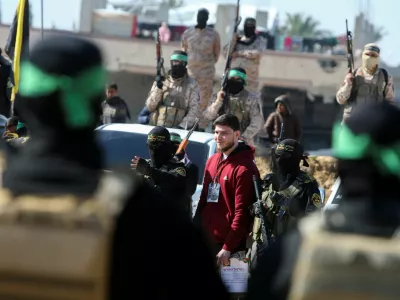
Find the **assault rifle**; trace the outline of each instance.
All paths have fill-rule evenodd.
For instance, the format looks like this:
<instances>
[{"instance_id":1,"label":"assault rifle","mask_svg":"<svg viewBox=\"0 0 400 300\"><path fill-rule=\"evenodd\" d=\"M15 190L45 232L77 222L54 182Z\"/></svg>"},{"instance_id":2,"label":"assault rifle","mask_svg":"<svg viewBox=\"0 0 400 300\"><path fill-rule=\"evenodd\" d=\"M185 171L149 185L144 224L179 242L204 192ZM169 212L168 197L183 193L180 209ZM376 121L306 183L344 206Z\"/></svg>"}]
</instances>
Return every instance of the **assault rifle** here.
<instances>
[{"instance_id":1,"label":"assault rifle","mask_svg":"<svg viewBox=\"0 0 400 300\"><path fill-rule=\"evenodd\" d=\"M256 175L253 175L253 182L257 200L254 204L254 214L258 217L260 218L261 224L261 231L263 243L267 243L271 238L271 234L270 227L266 224L270 224L266 220L266 210L262 201L262 198L260 194L258 182L257 177Z\"/></svg>"},{"instance_id":2,"label":"assault rifle","mask_svg":"<svg viewBox=\"0 0 400 300\"><path fill-rule=\"evenodd\" d=\"M165 77L164 60L162 56L162 51L161 46L159 29L157 30L156 41L156 58L157 62L156 71L156 82L159 89L160 88L161 90L162 86L163 85L159 86L158 85L164 81Z\"/></svg>"},{"instance_id":3,"label":"assault rifle","mask_svg":"<svg viewBox=\"0 0 400 300\"><path fill-rule=\"evenodd\" d=\"M219 111L219 115L226 114L229 110L229 98L227 92L227 84L229 72L231 68L232 53L236 45L237 40L234 40L235 36L236 36L238 27L241 22L242 18L239 16L240 0L237 0L236 10L236 14L232 37L228 45L227 51L227 55L225 64L224 73L222 77L221 86L221 90L225 92L224 102L220 110Z\"/></svg>"},{"instance_id":4,"label":"assault rifle","mask_svg":"<svg viewBox=\"0 0 400 300\"><path fill-rule=\"evenodd\" d=\"M354 62L353 51L352 34L350 30L349 32L348 26L348 22L346 18L346 36L347 52L347 56L349 73L352 73L354 70Z\"/></svg>"},{"instance_id":5,"label":"assault rifle","mask_svg":"<svg viewBox=\"0 0 400 300\"><path fill-rule=\"evenodd\" d=\"M181 154L186 148L188 144L190 136L191 136L197 126L199 122L199 118L196 118L194 124L187 134L187 135L181 142L176 152L176 154Z\"/></svg>"}]
</instances>

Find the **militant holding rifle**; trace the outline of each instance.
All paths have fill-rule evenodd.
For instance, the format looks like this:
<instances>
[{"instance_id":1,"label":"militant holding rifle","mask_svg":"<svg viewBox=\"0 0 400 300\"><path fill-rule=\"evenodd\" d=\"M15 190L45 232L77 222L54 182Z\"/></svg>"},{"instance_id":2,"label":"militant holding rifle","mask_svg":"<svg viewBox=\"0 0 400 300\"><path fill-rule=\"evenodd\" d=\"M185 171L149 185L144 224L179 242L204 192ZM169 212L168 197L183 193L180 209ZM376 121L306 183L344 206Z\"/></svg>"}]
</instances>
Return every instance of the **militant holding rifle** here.
<instances>
[{"instance_id":1,"label":"militant holding rifle","mask_svg":"<svg viewBox=\"0 0 400 300\"><path fill-rule=\"evenodd\" d=\"M349 32L348 26L348 22L346 18L346 40L347 56L349 73L352 73L354 70L354 62L353 51L352 34L350 30Z\"/></svg>"},{"instance_id":2,"label":"militant holding rifle","mask_svg":"<svg viewBox=\"0 0 400 300\"><path fill-rule=\"evenodd\" d=\"M221 89L225 94L223 104L220 110L219 111L219 115L226 114L229 110L229 99L227 91L227 84L229 72L231 68L232 53L236 44L237 40L234 40L235 36L236 36L238 27L242 19L239 15L240 1L241 0L237 0L236 10L236 14L232 37L228 45L227 51L227 55L225 63L224 73L222 77L221 84Z\"/></svg>"},{"instance_id":3,"label":"militant holding rifle","mask_svg":"<svg viewBox=\"0 0 400 300\"><path fill-rule=\"evenodd\" d=\"M192 127L189 132L188 132L186 137L182 140L176 152L176 154L181 154L186 148L188 144L190 136L191 136L197 126L199 122L199 118L196 118L194 123Z\"/></svg>"},{"instance_id":4,"label":"militant holding rifle","mask_svg":"<svg viewBox=\"0 0 400 300\"><path fill-rule=\"evenodd\" d=\"M156 58L157 62L156 69L156 79L157 87L161 89L162 87L162 83L165 79L164 59L163 59L162 55L162 51L161 46L159 29L157 30L156 41Z\"/></svg>"}]
</instances>

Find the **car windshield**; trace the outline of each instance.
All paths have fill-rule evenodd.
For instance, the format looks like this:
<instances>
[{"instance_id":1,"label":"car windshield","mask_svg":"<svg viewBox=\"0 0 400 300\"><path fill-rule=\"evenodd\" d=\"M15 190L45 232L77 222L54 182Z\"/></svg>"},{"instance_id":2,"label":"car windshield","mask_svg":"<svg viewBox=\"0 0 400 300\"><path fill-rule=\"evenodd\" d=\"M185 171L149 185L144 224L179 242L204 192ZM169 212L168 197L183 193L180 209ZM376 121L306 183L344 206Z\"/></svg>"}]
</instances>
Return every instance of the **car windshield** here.
<instances>
[{"instance_id":1,"label":"car windshield","mask_svg":"<svg viewBox=\"0 0 400 300\"><path fill-rule=\"evenodd\" d=\"M96 138L104 152L105 158L105 169L110 170L123 169L130 168L131 160L135 155L144 158L149 158L149 154L146 145L147 135L143 134L108 130L96 130ZM205 165L208 158L209 148L208 144L205 144L192 141L188 143L187 150L188 155L191 161L198 166L199 170L198 184L202 184Z\"/></svg>"}]
</instances>

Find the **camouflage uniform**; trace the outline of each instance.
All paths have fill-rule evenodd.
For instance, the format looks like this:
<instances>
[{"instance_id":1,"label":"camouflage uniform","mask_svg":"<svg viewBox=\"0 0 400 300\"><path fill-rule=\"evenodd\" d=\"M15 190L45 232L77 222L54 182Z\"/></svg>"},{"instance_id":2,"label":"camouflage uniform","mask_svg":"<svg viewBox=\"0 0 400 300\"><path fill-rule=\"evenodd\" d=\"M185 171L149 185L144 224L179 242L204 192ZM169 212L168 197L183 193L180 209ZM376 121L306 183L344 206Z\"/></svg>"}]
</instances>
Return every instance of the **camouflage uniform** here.
<instances>
[{"instance_id":1,"label":"camouflage uniform","mask_svg":"<svg viewBox=\"0 0 400 300\"><path fill-rule=\"evenodd\" d=\"M258 80L259 76L259 68L263 51L266 49L266 42L264 38L258 36L252 44L248 45L237 43L234 49L233 53L235 53L239 56L232 58L231 68L241 67L241 68L245 69L247 76L247 84L246 89L254 93L259 93L259 84ZM226 56L227 49L228 45L224 46L224 55ZM241 40L244 41L248 41L244 36Z\"/></svg>"},{"instance_id":2,"label":"camouflage uniform","mask_svg":"<svg viewBox=\"0 0 400 300\"><path fill-rule=\"evenodd\" d=\"M380 102L386 100L391 103L395 104L395 95L392 76L388 74L388 81L386 86L383 70L378 68L374 74L372 75L367 72L360 66L355 72L353 84L349 85L345 79L344 83L337 93L336 97L339 104L346 105L343 115L343 123L351 114L352 108L360 104L364 104L376 102ZM356 97L349 103L348 101L352 92L354 84L357 91Z\"/></svg>"},{"instance_id":3,"label":"camouflage uniform","mask_svg":"<svg viewBox=\"0 0 400 300\"><path fill-rule=\"evenodd\" d=\"M162 126L171 128L176 127L189 128L193 126L195 120L199 115L199 100L200 96L199 91L199 86L195 80L187 75L186 74L183 78L177 79L170 77L164 80L162 89L157 88L156 81L153 85L146 102L146 106L152 114L150 118L150 125Z\"/></svg>"},{"instance_id":4,"label":"camouflage uniform","mask_svg":"<svg viewBox=\"0 0 400 300\"><path fill-rule=\"evenodd\" d=\"M183 33L181 47L182 45L182 50L188 53L188 74L196 80L200 86L200 112L203 112L210 100L213 92L213 84L215 76L215 65L217 62L220 55L221 48L220 43L220 36L213 28L207 27L202 30L193 27L188 29ZM201 120L199 124L199 128L206 128L207 124L206 120Z\"/></svg>"},{"instance_id":5,"label":"camouflage uniform","mask_svg":"<svg viewBox=\"0 0 400 300\"><path fill-rule=\"evenodd\" d=\"M261 106L260 99L258 95L251 93L245 89L237 95L233 96L231 95L229 100L230 108L230 113L235 114L238 118L241 124L241 129L242 137L246 139L249 144L253 144L254 136L258 133L261 128L264 121ZM212 97L215 99L203 113L204 118L210 121L215 120L218 116L219 111L223 104L223 102L217 100L217 96L216 94Z\"/></svg>"}]
</instances>

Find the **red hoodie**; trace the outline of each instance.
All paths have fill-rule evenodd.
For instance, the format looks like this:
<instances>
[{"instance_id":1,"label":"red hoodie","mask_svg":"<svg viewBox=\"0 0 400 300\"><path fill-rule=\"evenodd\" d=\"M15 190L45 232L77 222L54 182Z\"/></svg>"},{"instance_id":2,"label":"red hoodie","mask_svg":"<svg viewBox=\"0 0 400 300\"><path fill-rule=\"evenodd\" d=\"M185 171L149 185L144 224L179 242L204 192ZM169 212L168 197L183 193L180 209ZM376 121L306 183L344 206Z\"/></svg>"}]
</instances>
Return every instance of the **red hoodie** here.
<instances>
[{"instance_id":1,"label":"red hoodie","mask_svg":"<svg viewBox=\"0 0 400 300\"><path fill-rule=\"evenodd\" d=\"M206 163L203 187L196 213L196 218L200 217L205 230L212 236L214 242L224 244L222 248L230 252L235 251L240 244L244 244L251 229L251 225L252 221L249 208L256 199L253 180L253 174L259 178L259 172L254 162L254 149L243 143L239 143L238 147L223 161L223 153L214 154ZM220 161L222 170L217 180L220 185L220 191L217 203L213 203L207 202L207 198L209 186L217 172L217 166Z\"/></svg>"}]
</instances>

